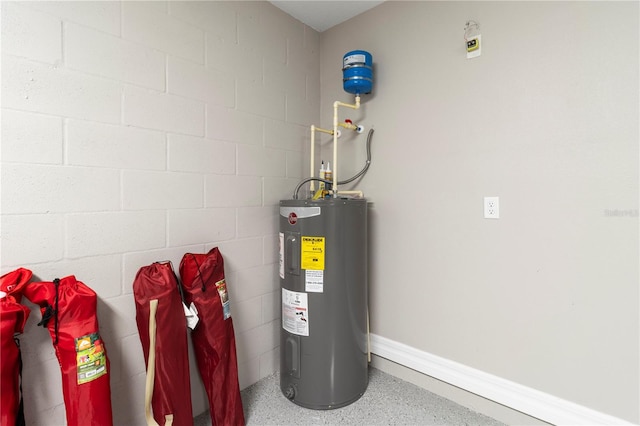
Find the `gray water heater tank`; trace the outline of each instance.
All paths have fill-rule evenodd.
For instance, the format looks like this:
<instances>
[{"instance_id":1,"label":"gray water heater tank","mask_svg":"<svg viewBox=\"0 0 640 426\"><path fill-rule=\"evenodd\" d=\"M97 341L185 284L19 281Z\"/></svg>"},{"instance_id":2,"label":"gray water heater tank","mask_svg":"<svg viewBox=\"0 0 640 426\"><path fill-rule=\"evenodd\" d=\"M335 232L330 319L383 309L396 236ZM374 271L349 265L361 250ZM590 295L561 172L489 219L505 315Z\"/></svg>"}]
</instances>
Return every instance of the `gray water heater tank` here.
<instances>
[{"instance_id":1,"label":"gray water heater tank","mask_svg":"<svg viewBox=\"0 0 640 426\"><path fill-rule=\"evenodd\" d=\"M367 202L363 199L348 199L332 198L323 200L284 200L280 202L280 273L282 312L282 325L280 335L280 386L284 395L298 405L314 409L332 409L348 405L361 397L368 386L367 285Z\"/></svg>"}]
</instances>

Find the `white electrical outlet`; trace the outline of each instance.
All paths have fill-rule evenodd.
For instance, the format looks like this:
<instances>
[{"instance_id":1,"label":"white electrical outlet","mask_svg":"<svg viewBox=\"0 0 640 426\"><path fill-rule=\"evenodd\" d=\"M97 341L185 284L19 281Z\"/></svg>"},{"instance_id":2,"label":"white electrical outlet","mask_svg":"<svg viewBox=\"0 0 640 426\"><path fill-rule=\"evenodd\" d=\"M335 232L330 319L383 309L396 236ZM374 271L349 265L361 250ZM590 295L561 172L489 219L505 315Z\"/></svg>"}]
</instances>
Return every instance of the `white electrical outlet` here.
<instances>
[{"instance_id":1,"label":"white electrical outlet","mask_svg":"<svg viewBox=\"0 0 640 426\"><path fill-rule=\"evenodd\" d=\"M484 197L484 218L491 219L499 219L499 197Z\"/></svg>"}]
</instances>

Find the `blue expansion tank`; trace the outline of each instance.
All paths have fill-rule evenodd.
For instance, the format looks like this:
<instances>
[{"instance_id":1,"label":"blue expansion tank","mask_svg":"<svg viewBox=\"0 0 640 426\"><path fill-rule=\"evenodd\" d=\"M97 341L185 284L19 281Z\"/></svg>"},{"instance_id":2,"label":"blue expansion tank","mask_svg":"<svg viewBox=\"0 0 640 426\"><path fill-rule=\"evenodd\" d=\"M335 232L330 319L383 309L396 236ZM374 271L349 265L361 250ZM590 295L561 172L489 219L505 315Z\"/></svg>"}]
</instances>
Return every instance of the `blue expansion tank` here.
<instances>
[{"instance_id":1,"label":"blue expansion tank","mask_svg":"<svg viewBox=\"0 0 640 426\"><path fill-rule=\"evenodd\" d=\"M357 95L370 93L372 91L373 79L372 55L368 52L361 50L354 50L345 54L343 58L343 87L346 92Z\"/></svg>"}]
</instances>

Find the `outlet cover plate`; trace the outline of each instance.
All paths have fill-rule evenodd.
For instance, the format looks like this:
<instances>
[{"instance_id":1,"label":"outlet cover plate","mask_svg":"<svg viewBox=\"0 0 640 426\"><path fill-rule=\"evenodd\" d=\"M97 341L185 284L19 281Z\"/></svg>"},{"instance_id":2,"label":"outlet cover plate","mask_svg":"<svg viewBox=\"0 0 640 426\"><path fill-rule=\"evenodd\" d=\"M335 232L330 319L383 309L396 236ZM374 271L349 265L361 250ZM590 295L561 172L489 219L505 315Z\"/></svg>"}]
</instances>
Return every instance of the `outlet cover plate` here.
<instances>
[{"instance_id":1,"label":"outlet cover plate","mask_svg":"<svg viewBox=\"0 0 640 426\"><path fill-rule=\"evenodd\" d=\"M496 196L492 197L484 197L484 219L499 219L499 197Z\"/></svg>"}]
</instances>

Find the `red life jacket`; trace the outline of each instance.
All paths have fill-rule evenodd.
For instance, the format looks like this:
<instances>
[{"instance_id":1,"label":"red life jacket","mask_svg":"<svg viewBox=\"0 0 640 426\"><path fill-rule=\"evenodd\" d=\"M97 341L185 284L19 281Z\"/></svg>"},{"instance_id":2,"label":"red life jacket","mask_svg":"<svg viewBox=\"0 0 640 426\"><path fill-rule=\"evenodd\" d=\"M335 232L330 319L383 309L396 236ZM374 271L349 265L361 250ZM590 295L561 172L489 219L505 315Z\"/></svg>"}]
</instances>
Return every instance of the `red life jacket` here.
<instances>
[{"instance_id":1,"label":"red life jacket","mask_svg":"<svg viewBox=\"0 0 640 426\"><path fill-rule=\"evenodd\" d=\"M21 386L21 376L22 364L20 352L19 341L16 335L22 333L30 312L28 308L20 304L22 292L31 279L32 273L29 269L20 268L0 277L0 354L1 358L0 365L0 389L2 389L2 395L0 399L0 426L7 426L25 425Z\"/></svg>"},{"instance_id":2,"label":"red life jacket","mask_svg":"<svg viewBox=\"0 0 640 426\"><path fill-rule=\"evenodd\" d=\"M40 306L42 320L38 325L48 328L61 369L63 393L68 426L109 426L113 425L110 386L110 367L104 343L100 337L97 315L97 294L83 283L76 280L75 276L69 276L52 282L34 282L25 288L24 294L31 302Z\"/></svg>"},{"instance_id":3,"label":"red life jacket","mask_svg":"<svg viewBox=\"0 0 640 426\"><path fill-rule=\"evenodd\" d=\"M184 254L180 266L180 274L184 291L185 302L189 307L193 302L198 312L199 322L191 333L194 351L201 377L208 395L210 414L213 426L232 425L245 425L242 403L239 389L235 340L233 324L229 308L229 298L225 279L223 258L218 248L214 248L206 254Z\"/></svg>"},{"instance_id":4,"label":"red life jacket","mask_svg":"<svg viewBox=\"0 0 640 426\"><path fill-rule=\"evenodd\" d=\"M190 388L190 382L186 322L178 282L170 263L154 263L139 269L133 284L133 290L136 308L136 320L147 368L147 382L146 415L148 424L170 425L172 421L173 426L193 425L193 419ZM151 407L153 411L151 418Z\"/></svg>"}]
</instances>

